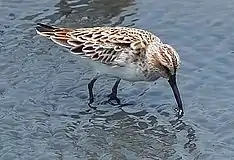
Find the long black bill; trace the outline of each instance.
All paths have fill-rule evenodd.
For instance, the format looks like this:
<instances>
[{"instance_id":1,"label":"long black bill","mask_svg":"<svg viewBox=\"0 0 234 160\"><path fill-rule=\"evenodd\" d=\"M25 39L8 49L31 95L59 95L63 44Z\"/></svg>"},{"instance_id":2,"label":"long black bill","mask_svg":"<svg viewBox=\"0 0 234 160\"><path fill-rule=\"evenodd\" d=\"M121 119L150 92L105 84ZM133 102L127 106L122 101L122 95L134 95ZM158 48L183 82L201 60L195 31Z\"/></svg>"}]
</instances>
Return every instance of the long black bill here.
<instances>
[{"instance_id":1,"label":"long black bill","mask_svg":"<svg viewBox=\"0 0 234 160\"><path fill-rule=\"evenodd\" d=\"M178 110L179 116L183 116L183 112L184 114L183 110L182 103L179 91L177 86L176 79L176 74L174 74L170 76L168 81L173 91L175 98L177 102L179 111Z\"/></svg>"}]
</instances>

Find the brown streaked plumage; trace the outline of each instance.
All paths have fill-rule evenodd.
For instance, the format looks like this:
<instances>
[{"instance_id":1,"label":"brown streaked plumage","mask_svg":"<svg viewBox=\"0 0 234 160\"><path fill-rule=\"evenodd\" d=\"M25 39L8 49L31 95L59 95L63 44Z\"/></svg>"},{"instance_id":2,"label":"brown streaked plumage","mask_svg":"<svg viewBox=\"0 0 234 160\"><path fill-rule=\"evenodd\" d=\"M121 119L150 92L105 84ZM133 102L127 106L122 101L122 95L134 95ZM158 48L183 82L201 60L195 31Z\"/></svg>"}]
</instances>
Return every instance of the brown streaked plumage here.
<instances>
[{"instance_id":1,"label":"brown streaked plumage","mask_svg":"<svg viewBox=\"0 0 234 160\"><path fill-rule=\"evenodd\" d=\"M118 104L120 102L117 96L117 88L121 78L128 81L154 81L161 77L170 79L168 81L171 86L177 102L179 110L178 111L179 115L182 116L183 112L182 104L179 92L176 83L176 72L180 63L180 59L178 54L170 45L162 43L158 37L147 31L135 28L121 27L103 27L83 28L75 29L55 27L39 23L36 28L37 33L50 39L56 43L69 49L72 53L84 58L88 58L94 65L99 75L92 80L88 85L90 97L90 104L94 101L92 89L95 81L101 75L106 75L117 78L117 80L110 95L110 100L116 100Z\"/></svg>"}]
</instances>

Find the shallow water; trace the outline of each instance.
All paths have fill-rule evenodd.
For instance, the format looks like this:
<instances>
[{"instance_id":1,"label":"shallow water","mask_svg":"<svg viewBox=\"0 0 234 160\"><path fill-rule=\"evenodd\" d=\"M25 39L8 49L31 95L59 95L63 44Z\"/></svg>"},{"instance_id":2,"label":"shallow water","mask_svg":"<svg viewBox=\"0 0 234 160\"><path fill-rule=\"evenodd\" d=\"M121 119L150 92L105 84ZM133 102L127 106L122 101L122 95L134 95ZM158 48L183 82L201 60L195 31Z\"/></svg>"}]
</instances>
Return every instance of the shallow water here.
<instances>
[{"instance_id":1,"label":"shallow water","mask_svg":"<svg viewBox=\"0 0 234 160\"><path fill-rule=\"evenodd\" d=\"M76 160L96 159L105 160L113 159L120 160L133 160L137 159L152 160L204 160L226 160L234 159L234 118L233 86L234 73L231 68L234 62L233 53L234 31L233 27L234 21L234 2L230 0L198 0L189 2L185 0L170 1L148 0L122 0L118 1L112 0L53 0L32 1L26 0L0 0L0 7L0 99L0 160L24 159L47 160L53 159ZM122 81L120 85L119 96L123 102L134 102L133 106L117 107L104 103L114 81L109 79L101 79L96 83L94 91L95 93L97 110L90 110L87 104L87 84L94 74L89 66L67 51L36 34L34 29L37 22L46 23L62 26L73 27L102 26L130 26L150 30L160 37L163 41L171 44L177 49L181 57L182 63L178 76L178 84L181 92L185 110L185 116L179 121L175 119L175 111L176 103L167 82L159 79L156 84L148 83L131 83Z\"/></svg>"}]
</instances>

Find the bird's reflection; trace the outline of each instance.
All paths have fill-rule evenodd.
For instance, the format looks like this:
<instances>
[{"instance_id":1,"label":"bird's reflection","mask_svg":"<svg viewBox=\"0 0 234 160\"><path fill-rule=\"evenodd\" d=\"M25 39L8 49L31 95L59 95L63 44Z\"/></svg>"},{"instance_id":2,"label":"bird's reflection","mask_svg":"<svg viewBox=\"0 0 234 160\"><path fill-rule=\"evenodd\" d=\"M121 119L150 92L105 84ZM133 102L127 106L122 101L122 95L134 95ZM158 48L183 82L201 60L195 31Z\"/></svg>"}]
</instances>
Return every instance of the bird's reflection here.
<instances>
[{"instance_id":1,"label":"bird's reflection","mask_svg":"<svg viewBox=\"0 0 234 160\"><path fill-rule=\"evenodd\" d=\"M125 110L125 107L121 108L106 105L97 107L96 109L91 109L86 106L81 105L76 108L87 108L82 111L71 115L67 114L61 114L56 116L68 117L72 119L66 127L66 134L69 139L77 150L76 155L78 157L87 157L87 159L97 159L98 156L101 159L174 159L183 159L183 154L189 154L195 159L201 154L198 146L197 137L195 129L183 121L173 117L173 115L164 111L159 107L157 112L151 112L145 107L138 107L138 110L134 110L134 105L132 111ZM130 12L123 16L119 16L125 9L127 7L134 5L134 0L94 0L90 1L86 0L60 0L55 6L55 12L40 19L36 22L49 21L50 24L58 23L64 26L75 27L96 26L100 25L102 26L107 24L112 25L118 25L122 23L124 19L124 17L133 15L136 12ZM111 21L112 17L120 17L114 24Z\"/></svg>"},{"instance_id":2,"label":"bird's reflection","mask_svg":"<svg viewBox=\"0 0 234 160\"><path fill-rule=\"evenodd\" d=\"M125 11L127 7L132 6L135 4L135 0L122 0L118 1L114 0L94 0L90 1L86 0L60 0L55 6L55 10L53 14L49 15L46 16L41 19L40 19L35 22L42 22L43 20L50 21L49 23L51 24L60 23L66 26L73 27L84 27L96 25L96 26L100 26L106 24L111 24L111 19L119 15L124 11ZM123 20L125 16L129 16L135 14L135 12L131 13L128 13L125 15L119 17L119 20L117 20L118 25Z\"/></svg>"},{"instance_id":3,"label":"bird's reflection","mask_svg":"<svg viewBox=\"0 0 234 160\"><path fill-rule=\"evenodd\" d=\"M79 112L80 115L78 119L74 119L74 122L69 124L66 131L67 135L73 142L76 147L78 146L84 151L83 154L87 156L91 152L95 153L94 155L98 157L108 154L109 157L120 159L127 159L134 158L138 159L149 158L155 159L155 157L161 159L167 159L171 158L173 159L182 158L184 153L181 153L181 151L191 155L194 159L199 157L200 153L199 147L197 145L197 140L196 133L192 126L188 125L182 120L177 118L170 114L166 116L160 113L151 113L144 109L144 110L133 111L129 112L122 108L118 108L113 112L99 108L88 112Z\"/></svg>"}]
</instances>

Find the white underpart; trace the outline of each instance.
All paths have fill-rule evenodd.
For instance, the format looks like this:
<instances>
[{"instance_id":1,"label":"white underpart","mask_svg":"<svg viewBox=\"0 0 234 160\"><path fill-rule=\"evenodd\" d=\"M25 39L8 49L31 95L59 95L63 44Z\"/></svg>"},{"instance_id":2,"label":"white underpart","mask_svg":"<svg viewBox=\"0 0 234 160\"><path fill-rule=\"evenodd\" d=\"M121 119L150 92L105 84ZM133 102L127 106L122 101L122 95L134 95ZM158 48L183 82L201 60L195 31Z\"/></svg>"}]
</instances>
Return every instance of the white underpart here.
<instances>
[{"instance_id":1,"label":"white underpart","mask_svg":"<svg viewBox=\"0 0 234 160\"><path fill-rule=\"evenodd\" d=\"M137 66L133 64L129 64L125 66L122 67L118 66L111 66L104 64L103 64L99 62L94 61L90 62L91 66L95 69L98 74L105 75L109 77L120 78L124 80L131 81L144 81L145 79L145 78L139 70Z\"/></svg>"},{"instance_id":2,"label":"white underpart","mask_svg":"<svg viewBox=\"0 0 234 160\"><path fill-rule=\"evenodd\" d=\"M82 56L78 58L79 60L84 62L88 65L91 66L98 76L98 77L102 75L103 76L111 77L116 78L120 78L124 80L133 82L138 81L144 81L146 80L142 73L141 73L139 68L134 64L130 63L127 64L123 62L124 66L113 65L104 64L98 61L95 61L87 57L82 57ZM81 53L74 53L77 54L83 54ZM75 54L72 52L71 52L71 53Z\"/></svg>"}]
</instances>

